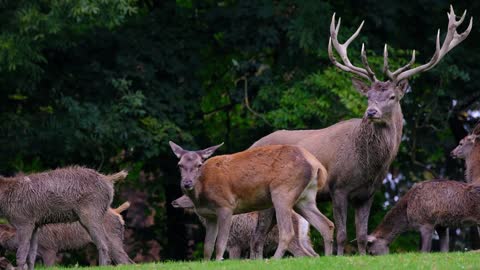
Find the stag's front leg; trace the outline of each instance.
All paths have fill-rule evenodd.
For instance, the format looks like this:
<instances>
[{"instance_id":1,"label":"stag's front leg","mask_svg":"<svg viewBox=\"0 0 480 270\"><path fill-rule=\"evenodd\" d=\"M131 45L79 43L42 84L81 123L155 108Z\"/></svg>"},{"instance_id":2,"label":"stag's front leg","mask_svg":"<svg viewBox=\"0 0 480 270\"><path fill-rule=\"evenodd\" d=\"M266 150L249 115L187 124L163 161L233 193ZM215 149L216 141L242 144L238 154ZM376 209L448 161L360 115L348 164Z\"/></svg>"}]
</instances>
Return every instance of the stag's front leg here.
<instances>
[{"instance_id":1,"label":"stag's front leg","mask_svg":"<svg viewBox=\"0 0 480 270\"><path fill-rule=\"evenodd\" d=\"M216 218L208 218L205 225L206 227L206 233L204 245L204 260L210 260L211 257L214 249L215 243L216 237L217 239L218 229L218 222Z\"/></svg>"},{"instance_id":2,"label":"stag's front leg","mask_svg":"<svg viewBox=\"0 0 480 270\"><path fill-rule=\"evenodd\" d=\"M218 235L216 243L216 260L223 260L223 256L225 251L229 236L231 226L232 222L232 210L228 208L221 208L217 210L218 222Z\"/></svg>"},{"instance_id":3,"label":"stag's front leg","mask_svg":"<svg viewBox=\"0 0 480 270\"><path fill-rule=\"evenodd\" d=\"M272 208L258 212L258 219L257 224L253 238L251 243L250 252L250 259L263 259L263 252L265 240L268 233L274 225L275 212L276 211Z\"/></svg>"},{"instance_id":4,"label":"stag's front leg","mask_svg":"<svg viewBox=\"0 0 480 270\"><path fill-rule=\"evenodd\" d=\"M337 245L337 255L344 255L344 246L346 242L347 238L346 226L347 216L347 211L348 203L346 194L343 192L334 192L332 197L333 205L333 210L335 225L337 229L336 237Z\"/></svg>"},{"instance_id":5,"label":"stag's front leg","mask_svg":"<svg viewBox=\"0 0 480 270\"><path fill-rule=\"evenodd\" d=\"M356 231L356 235L358 250L360 255L366 255L367 238L368 232L368 221L370 213L371 206L373 201L373 196L366 201L362 203L355 208L355 217Z\"/></svg>"}]
</instances>

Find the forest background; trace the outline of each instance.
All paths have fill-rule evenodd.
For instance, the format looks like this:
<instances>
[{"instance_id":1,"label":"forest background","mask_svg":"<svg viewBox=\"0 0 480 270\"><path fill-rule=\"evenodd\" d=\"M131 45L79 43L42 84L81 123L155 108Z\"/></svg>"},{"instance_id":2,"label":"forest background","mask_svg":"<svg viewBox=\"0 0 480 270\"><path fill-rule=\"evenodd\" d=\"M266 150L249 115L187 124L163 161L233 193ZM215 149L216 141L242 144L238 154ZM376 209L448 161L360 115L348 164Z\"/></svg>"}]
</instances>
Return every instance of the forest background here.
<instances>
[{"instance_id":1,"label":"forest background","mask_svg":"<svg viewBox=\"0 0 480 270\"><path fill-rule=\"evenodd\" d=\"M189 0L0 0L0 174L10 176L20 172L29 173L75 164L91 167L106 173L129 168L129 179L117 185L114 206L128 199L133 205L126 213L126 243L128 252L136 262L172 259L193 259L201 254L203 230L195 216L171 207L169 202L181 195L177 162L168 145L169 139L189 149L198 149L225 142L219 153L233 153L245 149L262 136L279 129L313 129L325 127L345 119L361 117L366 107L366 99L353 89L349 75L333 67L327 56L328 29L333 12L343 18L339 41L347 39L364 19L365 24L359 37L349 48L350 59L360 65L360 43L365 42L371 66L381 75L383 46L388 42L391 66L396 67L407 62L413 49L417 50L417 63L427 62L434 53L436 30L446 31L449 2L443 0L387 1L249 0L235 1ZM468 9L467 17L474 16L473 29L469 37L447 55L437 67L410 80L411 90L403 99L404 133L399 153L381 190L377 193L370 219L371 230L379 223L389 208L416 182L434 178L464 179L463 164L450 158L449 153L480 118L480 68L480 28L476 18L480 17L480 1L456 1L454 5L457 15ZM480 242L475 230L452 230L451 248L457 250L480 247ZM391 248L397 252L416 250L419 244L418 234L410 233L399 238ZM88 263L80 253L64 253L66 263ZM317 252L322 249L320 235L312 233ZM321 204L322 211L332 219L331 204ZM349 216L349 241L354 238L353 218ZM350 244L347 251L355 254L355 244Z\"/></svg>"}]
</instances>

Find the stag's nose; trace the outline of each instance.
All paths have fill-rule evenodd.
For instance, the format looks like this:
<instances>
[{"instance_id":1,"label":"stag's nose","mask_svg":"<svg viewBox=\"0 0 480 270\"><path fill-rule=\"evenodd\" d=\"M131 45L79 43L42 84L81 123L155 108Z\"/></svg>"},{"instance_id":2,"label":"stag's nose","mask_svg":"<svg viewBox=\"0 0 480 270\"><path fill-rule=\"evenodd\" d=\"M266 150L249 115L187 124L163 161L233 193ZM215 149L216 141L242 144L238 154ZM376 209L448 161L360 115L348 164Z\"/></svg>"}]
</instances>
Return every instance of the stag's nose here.
<instances>
[{"instance_id":1,"label":"stag's nose","mask_svg":"<svg viewBox=\"0 0 480 270\"><path fill-rule=\"evenodd\" d=\"M451 151L450 156L455 159L457 158L457 157L455 153L455 151Z\"/></svg>"},{"instance_id":2,"label":"stag's nose","mask_svg":"<svg viewBox=\"0 0 480 270\"><path fill-rule=\"evenodd\" d=\"M370 108L370 109L367 110L367 117L373 117L377 114L377 110L375 109Z\"/></svg>"}]
</instances>

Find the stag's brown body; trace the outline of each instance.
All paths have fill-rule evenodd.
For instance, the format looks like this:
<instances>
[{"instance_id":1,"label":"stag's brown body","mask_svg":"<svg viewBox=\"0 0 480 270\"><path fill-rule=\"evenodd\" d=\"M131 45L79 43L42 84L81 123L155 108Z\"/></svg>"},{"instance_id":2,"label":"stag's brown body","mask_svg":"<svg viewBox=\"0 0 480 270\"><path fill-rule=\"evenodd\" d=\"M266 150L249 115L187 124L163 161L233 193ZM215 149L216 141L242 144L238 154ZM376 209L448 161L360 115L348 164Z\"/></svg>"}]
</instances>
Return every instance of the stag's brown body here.
<instances>
[{"instance_id":1,"label":"stag's brown body","mask_svg":"<svg viewBox=\"0 0 480 270\"><path fill-rule=\"evenodd\" d=\"M347 238L346 231L347 205L350 201L355 208L356 230L359 253L365 255L367 239L368 218L375 190L379 187L398 151L402 135L403 116L400 105L400 101L409 88L407 79L415 74L431 69L441 60L443 56L467 37L472 27L472 18L468 28L464 33L458 34L455 29L464 21L465 13L458 22L451 6L447 35L442 45L440 45L440 33L438 33L435 55L425 64L411 68L415 60L415 51L413 51L411 61L406 65L393 72L389 70L387 45L384 49L384 70L389 80L384 82L378 80L368 64L365 48L362 44L361 56L364 67L358 67L353 65L348 58L347 51L349 45L358 35L363 25L363 21L358 29L345 43L341 44L337 41L340 27L340 19L337 25L333 14L330 28L330 38L328 46L329 56L333 64L342 70L369 81L369 85L354 76L353 84L357 90L368 98L368 107L362 119L356 119L340 122L332 126L320 130L278 131L264 137L253 144L251 148L267 145L285 144L302 146L313 154L328 170L327 188L318 190L320 195L329 195L333 202L333 209L335 222L337 229L337 254L342 255ZM342 64L336 59L332 49L332 45L340 56ZM255 244L257 251L262 243L257 239ZM265 228L259 227L260 232Z\"/></svg>"},{"instance_id":2,"label":"stag's brown body","mask_svg":"<svg viewBox=\"0 0 480 270\"><path fill-rule=\"evenodd\" d=\"M45 225L39 228L38 233L38 247L37 254L42 260L45 266L54 266L58 252L70 250L77 250L85 247L93 242L90 236L83 226L78 222L70 223L58 223ZM103 223L109 240L108 245L110 257L115 264L129 264L134 262L128 256L123 247L124 231L124 221L120 213L129 206L124 204L116 209L110 209L106 212ZM16 251L18 247L18 242L15 236L16 232L15 228L10 225L4 224L0 224L0 246L11 251Z\"/></svg>"},{"instance_id":3,"label":"stag's brown body","mask_svg":"<svg viewBox=\"0 0 480 270\"><path fill-rule=\"evenodd\" d=\"M9 178L0 177L0 213L16 228L18 241L17 258L17 264L22 270L28 257L28 267L33 270L37 250L38 228L45 224L56 223L64 223L80 221L90 234L99 252L99 264L108 264L109 260L106 234L102 223L104 216L112 201L113 195L113 182L126 177L127 173L123 172L108 176L103 175L93 170L81 167L69 167L45 172Z\"/></svg>"},{"instance_id":4,"label":"stag's brown body","mask_svg":"<svg viewBox=\"0 0 480 270\"><path fill-rule=\"evenodd\" d=\"M255 211L249 213L234 215L232 218L232 223L226 249L229 254L229 259L237 259L242 257L246 257L250 253L251 245L258 220L258 216L259 212ZM295 212L292 217L295 236L289 245L287 250L296 257L309 256L314 256L318 255L313 249L309 235L309 225L307 221ZM266 237L265 246L265 253L272 253L278 245L279 230L277 225L275 225ZM185 195L173 201L172 204L175 208L194 208L194 205L188 197ZM206 227L206 219L197 214L202 224Z\"/></svg>"},{"instance_id":5,"label":"stag's brown body","mask_svg":"<svg viewBox=\"0 0 480 270\"><path fill-rule=\"evenodd\" d=\"M380 224L369 237L369 253L376 254L383 254L388 253L388 245L401 233L408 230L416 230L421 232L422 240L422 251L427 252L431 250L431 243L433 230L436 229L442 239L447 239L443 236L448 233L446 227L455 227L475 225L480 224L480 187L456 181L444 180L432 180L415 184L398 202L387 214ZM443 240L441 247L441 251L448 251L447 241Z\"/></svg>"}]
</instances>

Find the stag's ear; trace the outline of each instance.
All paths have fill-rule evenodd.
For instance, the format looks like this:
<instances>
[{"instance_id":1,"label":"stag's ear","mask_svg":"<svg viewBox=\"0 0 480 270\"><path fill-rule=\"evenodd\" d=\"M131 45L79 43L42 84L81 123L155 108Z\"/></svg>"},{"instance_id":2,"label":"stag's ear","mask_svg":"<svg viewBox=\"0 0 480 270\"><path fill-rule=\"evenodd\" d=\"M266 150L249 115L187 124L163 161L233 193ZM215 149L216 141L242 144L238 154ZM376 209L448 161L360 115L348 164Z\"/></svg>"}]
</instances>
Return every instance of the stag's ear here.
<instances>
[{"instance_id":1,"label":"stag's ear","mask_svg":"<svg viewBox=\"0 0 480 270\"><path fill-rule=\"evenodd\" d=\"M171 141L169 141L169 144L173 152L177 157L178 158L180 158L186 151L187 153L187 151L183 149L183 148Z\"/></svg>"},{"instance_id":2,"label":"stag's ear","mask_svg":"<svg viewBox=\"0 0 480 270\"><path fill-rule=\"evenodd\" d=\"M365 82L358 78L354 77L352 77L352 83L355 89L363 95L367 96L366 95L370 88L368 84L365 83Z\"/></svg>"},{"instance_id":3,"label":"stag's ear","mask_svg":"<svg viewBox=\"0 0 480 270\"><path fill-rule=\"evenodd\" d=\"M175 200L171 203L174 208L194 208L194 205L192 201L188 196L184 195Z\"/></svg>"},{"instance_id":4,"label":"stag's ear","mask_svg":"<svg viewBox=\"0 0 480 270\"><path fill-rule=\"evenodd\" d=\"M201 150L197 151L197 152L202 158L204 160L208 158L220 147L225 143L222 142L221 144L214 146Z\"/></svg>"},{"instance_id":5,"label":"stag's ear","mask_svg":"<svg viewBox=\"0 0 480 270\"><path fill-rule=\"evenodd\" d=\"M401 98L403 97L405 93L409 92L411 89L410 84L409 86L408 80L404 79L397 84L396 88L398 91L400 95L400 99Z\"/></svg>"},{"instance_id":6,"label":"stag's ear","mask_svg":"<svg viewBox=\"0 0 480 270\"><path fill-rule=\"evenodd\" d=\"M376 237L372 235L368 235L367 238L367 243L372 243L376 241L378 239Z\"/></svg>"}]
</instances>

